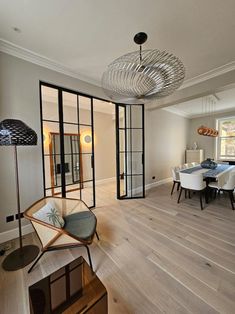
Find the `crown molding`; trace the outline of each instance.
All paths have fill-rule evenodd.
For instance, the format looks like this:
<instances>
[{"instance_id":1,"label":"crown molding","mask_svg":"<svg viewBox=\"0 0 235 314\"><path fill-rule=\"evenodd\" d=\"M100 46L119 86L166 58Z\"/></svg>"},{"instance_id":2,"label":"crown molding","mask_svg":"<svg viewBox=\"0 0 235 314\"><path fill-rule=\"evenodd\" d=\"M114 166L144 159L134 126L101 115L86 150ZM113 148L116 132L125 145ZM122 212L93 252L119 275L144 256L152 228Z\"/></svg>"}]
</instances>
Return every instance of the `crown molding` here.
<instances>
[{"instance_id":1,"label":"crown molding","mask_svg":"<svg viewBox=\"0 0 235 314\"><path fill-rule=\"evenodd\" d=\"M197 76L190 79L185 80L179 89L180 90L197 84L213 78L231 71L234 70L235 70L235 61L233 61L231 62L216 68Z\"/></svg>"},{"instance_id":2,"label":"crown molding","mask_svg":"<svg viewBox=\"0 0 235 314\"><path fill-rule=\"evenodd\" d=\"M24 60L29 62L46 68L66 75L100 87L100 83L95 80L93 80L74 71L62 64L53 60L36 53L32 51L21 47L10 42L0 38L0 51L13 56Z\"/></svg>"},{"instance_id":3,"label":"crown molding","mask_svg":"<svg viewBox=\"0 0 235 314\"><path fill-rule=\"evenodd\" d=\"M174 107L175 106L168 106L170 107L161 108L162 110L178 115L183 117L186 118L190 119L191 117L191 115L186 113L186 112Z\"/></svg>"},{"instance_id":4,"label":"crown molding","mask_svg":"<svg viewBox=\"0 0 235 314\"><path fill-rule=\"evenodd\" d=\"M0 39L0 51L5 53L19 58L35 64L49 69L66 75L100 87L101 87L101 83L84 75L79 74L66 66L58 62L41 55L17 45L14 44L4 39ZM185 80L179 89L180 90L197 84L207 80L213 78L231 71L235 69L235 60L229 63L209 71L197 76L190 79Z\"/></svg>"}]
</instances>

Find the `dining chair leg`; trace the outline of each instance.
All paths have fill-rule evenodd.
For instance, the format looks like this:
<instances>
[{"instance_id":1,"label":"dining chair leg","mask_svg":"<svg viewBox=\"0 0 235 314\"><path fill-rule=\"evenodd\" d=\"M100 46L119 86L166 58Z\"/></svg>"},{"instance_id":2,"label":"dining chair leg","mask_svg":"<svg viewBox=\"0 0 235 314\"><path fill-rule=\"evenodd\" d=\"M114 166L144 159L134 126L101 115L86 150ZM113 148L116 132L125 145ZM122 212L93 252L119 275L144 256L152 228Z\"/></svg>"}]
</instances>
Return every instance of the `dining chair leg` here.
<instances>
[{"instance_id":1,"label":"dining chair leg","mask_svg":"<svg viewBox=\"0 0 235 314\"><path fill-rule=\"evenodd\" d=\"M180 186L180 182L178 182L177 185L177 191L179 191Z\"/></svg>"},{"instance_id":2,"label":"dining chair leg","mask_svg":"<svg viewBox=\"0 0 235 314\"><path fill-rule=\"evenodd\" d=\"M181 196L183 189L181 186L180 191L177 203L181 202L180 201Z\"/></svg>"},{"instance_id":3,"label":"dining chair leg","mask_svg":"<svg viewBox=\"0 0 235 314\"><path fill-rule=\"evenodd\" d=\"M231 203L232 209L234 210L235 209L234 206L234 202L233 191L229 191L229 195Z\"/></svg>"},{"instance_id":4,"label":"dining chair leg","mask_svg":"<svg viewBox=\"0 0 235 314\"><path fill-rule=\"evenodd\" d=\"M203 194L201 190L200 193L200 202L201 210L203 210L203 205L202 198L202 194Z\"/></svg>"},{"instance_id":5,"label":"dining chair leg","mask_svg":"<svg viewBox=\"0 0 235 314\"><path fill-rule=\"evenodd\" d=\"M188 192L189 199L191 199L191 191L189 189Z\"/></svg>"},{"instance_id":6,"label":"dining chair leg","mask_svg":"<svg viewBox=\"0 0 235 314\"><path fill-rule=\"evenodd\" d=\"M185 198L187 198L187 189L185 189Z\"/></svg>"},{"instance_id":7,"label":"dining chair leg","mask_svg":"<svg viewBox=\"0 0 235 314\"><path fill-rule=\"evenodd\" d=\"M174 190L175 184L177 182L173 181L173 187L172 185L171 195L172 195Z\"/></svg>"},{"instance_id":8,"label":"dining chair leg","mask_svg":"<svg viewBox=\"0 0 235 314\"><path fill-rule=\"evenodd\" d=\"M217 191L217 189L214 189L214 199L216 199Z\"/></svg>"}]
</instances>

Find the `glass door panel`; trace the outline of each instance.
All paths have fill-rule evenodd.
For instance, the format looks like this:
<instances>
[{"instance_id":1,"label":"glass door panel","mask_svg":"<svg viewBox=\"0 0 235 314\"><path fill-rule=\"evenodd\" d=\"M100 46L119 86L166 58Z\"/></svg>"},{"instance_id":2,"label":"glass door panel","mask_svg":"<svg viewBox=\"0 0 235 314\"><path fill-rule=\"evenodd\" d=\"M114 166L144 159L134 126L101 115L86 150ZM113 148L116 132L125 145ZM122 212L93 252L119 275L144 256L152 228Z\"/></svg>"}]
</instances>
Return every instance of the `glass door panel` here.
<instances>
[{"instance_id":1,"label":"glass door panel","mask_svg":"<svg viewBox=\"0 0 235 314\"><path fill-rule=\"evenodd\" d=\"M89 207L95 207L94 162L93 117L93 98L80 95L77 92L71 91L45 83L40 83L41 91L41 107L42 131L44 140L43 145L44 183L45 195L52 195L76 198L86 201Z\"/></svg>"},{"instance_id":2,"label":"glass door panel","mask_svg":"<svg viewBox=\"0 0 235 314\"><path fill-rule=\"evenodd\" d=\"M117 195L118 199L145 197L144 184L144 105L117 105L116 107L116 124L117 146Z\"/></svg>"},{"instance_id":3,"label":"glass door panel","mask_svg":"<svg viewBox=\"0 0 235 314\"><path fill-rule=\"evenodd\" d=\"M51 87L41 85L41 109L42 131L42 142L43 156L44 182L45 196L51 196L55 195L61 196L61 182L60 178L56 176L56 164L61 165L61 157L60 153L61 143L59 137L56 141L51 134L58 133L60 129L59 116L59 93L58 89Z\"/></svg>"}]
</instances>

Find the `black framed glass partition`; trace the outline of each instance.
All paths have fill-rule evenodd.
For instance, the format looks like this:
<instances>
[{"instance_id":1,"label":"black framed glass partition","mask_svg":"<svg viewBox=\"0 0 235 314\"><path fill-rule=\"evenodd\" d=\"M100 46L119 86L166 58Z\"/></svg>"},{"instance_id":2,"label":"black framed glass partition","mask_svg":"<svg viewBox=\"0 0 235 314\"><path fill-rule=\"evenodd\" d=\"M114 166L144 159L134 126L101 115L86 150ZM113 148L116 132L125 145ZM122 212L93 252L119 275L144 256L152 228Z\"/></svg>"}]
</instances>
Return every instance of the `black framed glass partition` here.
<instances>
[{"instance_id":1,"label":"black framed glass partition","mask_svg":"<svg viewBox=\"0 0 235 314\"><path fill-rule=\"evenodd\" d=\"M145 197L144 162L144 105L130 105L116 104L116 127L117 149L117 195L118 199L142 198Z\"/></svg>"},{"instance_id":2,"label":"black framed glass partition","mask_svg":"<svg viewBox=\"0 0 235 314\"><path fill-rule=\"evenodd\" d=\"M95 207L96 203L95 196L95 177L94 146L95 142L94 131L94 118L93 101L97 99L103 101L104 100L60 87L51 84L40 82L41 124L43 142L42 146L44 181L44 192L45 196L54 196L76 198L83 200L90 208ZM145 196L144 181L144 105L131 105L115 104L116 110L116 144L117 198L120 199L139 198Z\"/></svg>"},{"instance_id":3,"label":"black framed glass partition","mask_svg":"<svg viewBox=\"0 0 235 314\"><path fill-rule=\"evenodd\" d=\"M46 196L55 195L55 196L64 197L78 198L84 201L90 208L95 206L95 180L94 157L94 139L93 116L93 98L76 92L49 84L40 82L41 122L43 143L42 147L43 157L44 181L44 190Z\"/></svg>"}]
</instances>

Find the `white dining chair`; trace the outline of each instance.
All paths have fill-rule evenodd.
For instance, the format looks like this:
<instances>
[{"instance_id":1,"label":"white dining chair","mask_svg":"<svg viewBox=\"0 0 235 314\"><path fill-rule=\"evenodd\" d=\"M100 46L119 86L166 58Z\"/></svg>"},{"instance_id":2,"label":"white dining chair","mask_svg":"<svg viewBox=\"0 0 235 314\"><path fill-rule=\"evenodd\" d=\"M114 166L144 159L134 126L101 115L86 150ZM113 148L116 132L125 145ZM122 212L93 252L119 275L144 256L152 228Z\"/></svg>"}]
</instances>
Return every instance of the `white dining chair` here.
<instances>
[{"instance_id":1,"label":"white dining chair","mask_svg":"<svg viewBox=\"0 0 235 314\"><path fill-rule=\"evenodd\" d=\"M193 174L184 173L180 172L179 174L180 178L180 182L181 186L179 195L178 200L178 204L180 201L181 195L183 190L190 192L191 191L198 191L200 194L200 200L201 210L203 210L203 206L202 197L204 190L205 192L206 187L206 183L207 182L203 181L203 176L201 173L197 174Z\"/></svg>"},{"instance_id":2,"label":"white dining chair","mask_svg":"<svg viewBox=\"0 0 235 314\"><path fill-rule=\"evenodd\" d=\"M235 201L233 193L235 188L235 170L231 170L228 175L227 180L224 184L221 184L221 180L219 180L216 182L212 182L207 185L212 189L213 189L217 192L220 193L220 191L228 192L230 198L231 206L234 211L235 207L234 209L234 203Z\"/></svg>"},{"instance_id":3,"label":"white dining chair","mask_svg":"<svg viewBox=\"0 0 235 314\"><path fill-rule=\"evenodd\" d=\"M173 182L172 190L171 191L171 195L173 194L175 186L176 183L177 185L177 192L179 189L180 185L180 181L179 172L180 168L178 167L172 167L171 170Z\"/></svg>"}]
</instances>

